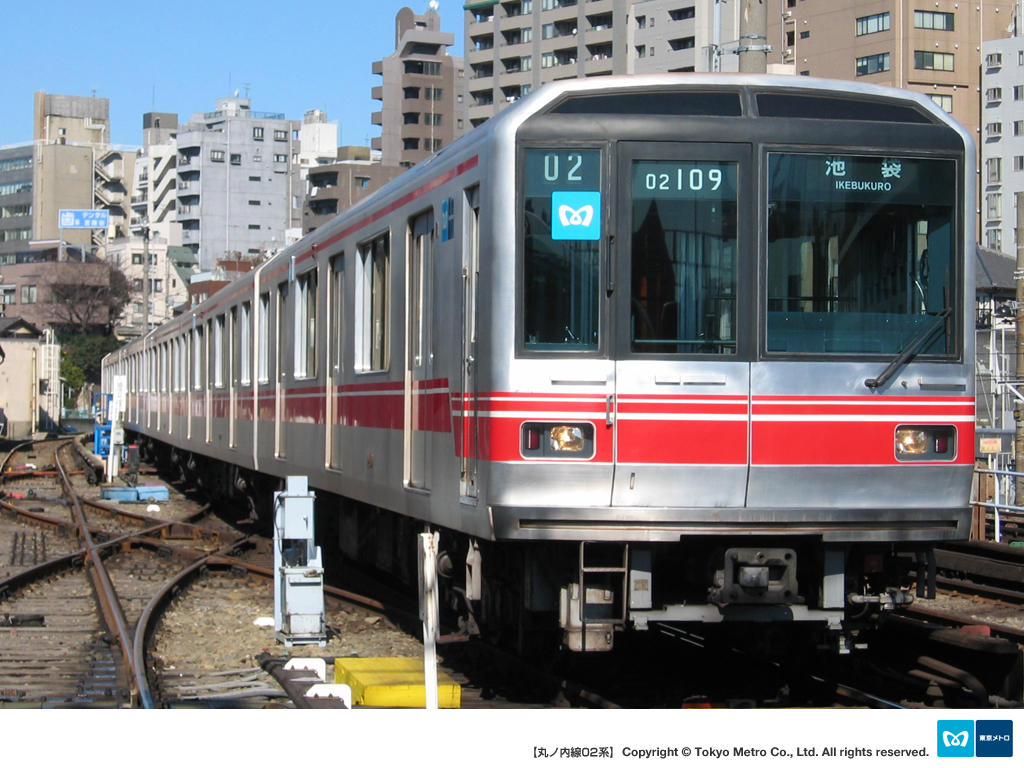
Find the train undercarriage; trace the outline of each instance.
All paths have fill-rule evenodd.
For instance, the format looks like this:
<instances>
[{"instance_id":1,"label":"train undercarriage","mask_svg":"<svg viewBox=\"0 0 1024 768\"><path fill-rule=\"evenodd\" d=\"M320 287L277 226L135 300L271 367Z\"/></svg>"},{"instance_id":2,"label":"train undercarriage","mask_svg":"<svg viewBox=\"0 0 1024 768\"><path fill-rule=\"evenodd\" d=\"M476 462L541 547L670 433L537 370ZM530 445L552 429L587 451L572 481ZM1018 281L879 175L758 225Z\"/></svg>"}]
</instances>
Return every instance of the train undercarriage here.
<instances>
[{"instance_id":1,"label":"train undercarriage","mask_svg":"<svg viewBox=\"0 0 1024 768\"><path fill-rule=\"evenodd\" d=\"M861 631L874 625L881 614L917 598L935 597L935 567L930 544L877 542L827 546L818 536L752 536L738 543L736 537L690 536L675 542L481 542L454 531L442 530L438 566L443 602L452 627L468 636L482 634L523 651L550 649L556 642L575 652L611 651L621 631L646 631L659 626L713 625L755 646L770 644L769 625L802 625L821 649L845 654L857 646ZM317 491L317 543L323 548L327 577L340 574L347 562L368 567L406 587L417 584L415 542L425 523L324 491ZM242 511L233 522L269 529L273 492L282 488L281 479L183 451L140 436L139 443L143 458L171 471L180 483L194 485L213 498L230 502Z\"/></svg>"}]
</instances>

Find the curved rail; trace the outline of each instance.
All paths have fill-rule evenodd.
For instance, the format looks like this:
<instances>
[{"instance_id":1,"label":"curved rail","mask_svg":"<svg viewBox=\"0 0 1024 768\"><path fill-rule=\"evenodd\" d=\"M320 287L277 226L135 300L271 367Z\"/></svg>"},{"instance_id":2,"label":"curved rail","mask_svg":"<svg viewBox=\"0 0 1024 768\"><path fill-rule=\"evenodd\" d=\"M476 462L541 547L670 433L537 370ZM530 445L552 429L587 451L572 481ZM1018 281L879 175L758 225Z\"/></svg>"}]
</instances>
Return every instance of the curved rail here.
<instances>
[{"instance_id":1,"label":"curved rail","mask_svg":"<svg viewBox=\"0 0 1024 768\"><path fill-rule=\"evenodd\" d=\"M71 485L68 475L60 460L60 450L66 446L62 446L55 451L55 464L66 494L71 501L73 515L80 532L80 538L84 545L86 569L93 584L95 595L100 607L106 627L117 640L124 660L126 676L131 702L137 701L138 690L130 686L136 676L134 668L134 655L132 647L132 637L114 587L100 557L100 551L94 542L79 499Z\"/></svg>"}]
</instances>

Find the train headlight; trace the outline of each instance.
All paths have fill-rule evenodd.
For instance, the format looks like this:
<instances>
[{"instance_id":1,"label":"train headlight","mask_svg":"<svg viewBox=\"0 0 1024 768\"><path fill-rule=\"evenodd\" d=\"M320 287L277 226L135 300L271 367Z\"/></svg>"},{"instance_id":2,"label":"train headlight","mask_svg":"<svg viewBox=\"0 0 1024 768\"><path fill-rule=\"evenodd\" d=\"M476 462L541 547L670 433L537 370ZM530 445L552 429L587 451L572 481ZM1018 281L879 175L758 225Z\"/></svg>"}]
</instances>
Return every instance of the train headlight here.
<instances>
[{"instance_id":1,"label":"train headlight","mask_svg":"<svg viewBox=\"0 0 1024 768\"><path fill-rule=\"evenodd\" d=\"M925 430L914 428L900 428L896 430L895 444L895 448L897 455L919 455L928 452L929 448L929 437Z\"/></svg>"},{"instance_id":2,"label":"train headlight","mask_svg":"<svg viewBox=\"0 0 1024 768\"><path fill-rule=\"evenodd\" d=\"M894 438L894 448L896 460L903 462L925 461L951 461L956 459L956 429L951 425L909 425L905 424L896 426Z\"/></svg>"},{"instance_id":3,"label":"train headlight","mask_svg":"<svg viewBox=\"0 0 1024 768\"><path fill-rule=\"evenodd\" d=\"M579 426L560 425L551 428L549 432L549 443L551 450L560 453L577 453L584 450L585 444L583 431Z\"/></svg>"}]
</instances>

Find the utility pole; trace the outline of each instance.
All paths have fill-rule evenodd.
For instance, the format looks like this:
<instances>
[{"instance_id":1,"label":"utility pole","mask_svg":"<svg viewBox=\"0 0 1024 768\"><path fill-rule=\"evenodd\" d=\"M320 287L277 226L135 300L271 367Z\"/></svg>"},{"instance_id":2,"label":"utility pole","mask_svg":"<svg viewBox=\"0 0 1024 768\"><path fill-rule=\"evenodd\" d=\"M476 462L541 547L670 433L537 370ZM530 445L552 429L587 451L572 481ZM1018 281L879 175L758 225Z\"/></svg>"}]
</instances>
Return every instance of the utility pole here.
<instances>
[{"instance_id":1,"label":"utility pole","mask_svg":"<svg viewBox=\"0 0 1024 768\"><path fill-rule=\"evenodd\" d=\"M742 0L739 31L739 46L737 50L739 55L739 73L767 73L767 57L770 47L767 43L767 17L765 0Z\"/></svg>"},{"instance_id":2,"label":"utility pole","mask_svg":"<svg viewBox=\"0 0 1024 768\"><path fill-rule=\"evenodd\" d=\"M1015 195L1016 209L1016 227L1015 234L1016 256L1016 266L1014 274L1016 289L1016 314L1015 321L1016 371L1015 378L1018 389L1024 380L1024 193L1018 191ZM1024 465L1024 404L1017 397L1014 408L1015 422L1014 459L1016 471L1021 471ZM1020 504L1024 499L1024 478L1017 477L1015 481L1015 504Z\"/></svg>"},{"instance_id":3,"label":"utility pole","mask_svg":"<svg viewBox=\"0 0 1024 768\"><path fill-rule=\"evenodd\" d=\"M142 336L148 335L149 327L149 311L150 289L149 284L150 266L149 243L150 229L147 221L142 230L144 244L143 265L143 325Z\"/></svg>"}]
</instances>

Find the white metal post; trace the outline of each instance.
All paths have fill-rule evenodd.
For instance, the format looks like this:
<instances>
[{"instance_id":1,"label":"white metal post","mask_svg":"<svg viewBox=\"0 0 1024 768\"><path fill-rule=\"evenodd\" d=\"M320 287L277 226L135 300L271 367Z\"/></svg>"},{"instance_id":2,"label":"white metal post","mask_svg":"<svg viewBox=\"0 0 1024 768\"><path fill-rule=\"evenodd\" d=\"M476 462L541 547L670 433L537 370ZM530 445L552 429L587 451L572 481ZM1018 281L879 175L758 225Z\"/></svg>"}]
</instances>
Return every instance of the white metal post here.
<instances>
[{"instance_id":1,"label":"white metal post","mask_svg":"<svg viewBox=\"0 0 1024 768\"><path fill-rule=\"evenodd\" d=\"M418 550L420 598L420 617L423 622L425 708L431 711L438 708L437 664L436 643L439 634L438 621L439 606L436 567L439 533L421 533L418 538L420 545Z\"/></svg>"}]
</instances>

